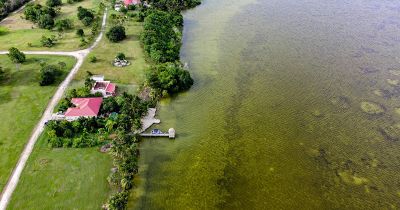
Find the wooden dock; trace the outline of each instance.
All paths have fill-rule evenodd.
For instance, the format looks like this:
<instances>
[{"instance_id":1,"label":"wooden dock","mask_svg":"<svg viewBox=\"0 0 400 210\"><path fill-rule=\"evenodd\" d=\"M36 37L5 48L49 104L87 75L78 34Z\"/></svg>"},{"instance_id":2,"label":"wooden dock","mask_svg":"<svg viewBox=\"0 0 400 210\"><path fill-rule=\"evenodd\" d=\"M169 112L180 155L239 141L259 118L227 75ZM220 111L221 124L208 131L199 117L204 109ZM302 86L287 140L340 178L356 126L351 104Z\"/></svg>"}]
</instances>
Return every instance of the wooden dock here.
<instances>
[{"instance_id":1,"label":"wooden dock","mask_svg":"<svg viewBox=\"0 0 400 210\"><path fill-rule=\"evenodd\" d=\"M174 128L170 128L168 131L168 133L140 133L139 135L143 137L167 137L171 139L174 139L175 137L175 130Z\"/></svg>"}]
</instances>

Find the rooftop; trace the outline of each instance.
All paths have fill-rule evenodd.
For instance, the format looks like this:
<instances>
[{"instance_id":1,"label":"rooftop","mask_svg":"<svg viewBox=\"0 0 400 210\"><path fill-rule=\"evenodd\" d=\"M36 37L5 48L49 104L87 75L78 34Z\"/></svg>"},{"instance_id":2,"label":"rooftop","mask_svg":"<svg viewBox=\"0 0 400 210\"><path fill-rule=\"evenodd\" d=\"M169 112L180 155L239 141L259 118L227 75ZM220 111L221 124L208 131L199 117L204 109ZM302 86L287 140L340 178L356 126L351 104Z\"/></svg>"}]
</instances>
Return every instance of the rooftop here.
<instances>
[{"instance_id":1,"label":"rooftop","mask_svg":"<svg viewBox=\"0 0 400 210\"><path fill-rule=\"evenodd\" d=\"M97 116L100 109L101 104L103 100L101 97L96 97L92 98L72 98L71 102L77 107L72 107L67 110L65 114L66 117L93 117Z\"/></svg>"}]
</instances>

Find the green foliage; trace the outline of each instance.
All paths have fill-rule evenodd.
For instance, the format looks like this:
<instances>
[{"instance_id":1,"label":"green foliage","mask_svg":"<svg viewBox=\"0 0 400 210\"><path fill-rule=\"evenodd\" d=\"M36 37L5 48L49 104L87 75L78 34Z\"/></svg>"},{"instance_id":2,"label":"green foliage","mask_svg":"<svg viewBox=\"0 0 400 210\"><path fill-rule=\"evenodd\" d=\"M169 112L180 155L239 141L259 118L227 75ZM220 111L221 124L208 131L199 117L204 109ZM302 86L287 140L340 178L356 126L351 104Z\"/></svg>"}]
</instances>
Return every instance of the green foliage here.
<instances>
[{"instance_id":1,"label":"green foliage","mask_svg":"<svg viewBox=\"0 0 400 210\"><path fill-rule=\"evenodd\" d=\"M44 14L39 17L38 26L41 28L48 29L52 29L54 26L54 21L53 17L48 14Z\"/></svg>"},{"instance_id":2,"label":"green foliage","mask_svg":"<svg viewBox=\"0 0 400 210\"><path fill-rule=\"evenodd\" d=\"M18 48L13 47L9 49L8 57L10 58L12 62L17 63L22 63L26 61L26 59L25 54L17 49Z\"/></svg>"},{"instance_id":3,"label":"green foliage","mask_svg":"<svg viewBox=\"0 0 400 210\"><path fill-rule=\"evenodd\" d=\"M108 209L111 210L125 210L128 200L128 192L124 191L120 192L118 192L114 194L109 198L108 205Z\"/></svg>"},{"instance_id":4,"label":"green foliage","mask_svg":"<svg viewBox=\"0 0 400 210\"><path fill-rule=\"evenodd\" d=\"M136 5L132 4L130 5L128 5L127 9L130 10L134 11L135 9L136 11Z\"/></svg>"},{"instance_id":5,"label":"green foliage","mask_svg":"<svg viewBox=\"0 0 400 210\"><path fill-rule=\"evenodd\" d=\"M53 84L56 80L57 76L61 75L60 74L60 70L58 66L54 65L45 65L40 71L40 83L39 81L40 86L45 86Z\"/></svg>"},{"instance_id":6,"label":"green foliage","mask_svg":"<svg viewBox=\"0 0 400 210\"><path fill-rule=\"evenodd\" d=\"M41 46L50 48L51 47L55 45L55 42L56 40L54 36L50 37L42 36L41 41L40 39Z\"/></svg>"},{"instance_id":7,"label":"green foliage","mask_svg":"<svg viewBox=\"0 0 400 210\"><path fill-rule=\"evenodd\" d=\"M124 7L121 7L120 12L124 14L125 14L129 11Z\"/></svg>"},{"instance_id":8,"label":"green foliage","mask_svg":"<svg viewBox=\"0 0 400 210\"><path fill-rule=\"evenodd\" d=\"M121 52L117 54L115 58L119 60L125 60L126 58L125 54Z\"/></svg>"},{"instance_id":9,"label":"green foliage","mask_svg":"<svg viewBox=\"0 0 400 210\"><path fill-rule=\"evenodd\" d=\"M181 43L181 39L180 34L173 28L176 28L176 16L162 11L154 10L145 18L144 23L144 30L141 36L141 39L144 46L144 49L152 60L159 63L167 62L171 62L175 61L179 59L179 54Z\"/></svg>"},{"instance_id":10,"label":"green foliage","mask_svg":"<svg viewBox=\"0 0 400 210\"><path fill-rule=\"evenodd\" d=\"M147 81L151 87L164 95L165 91L169 94L175 93L189 89L193 84L193 80L190 75L188 71L183 69L180 65L173 63L165 63L153 66L152 66L146 76Z\"/></svg>"},{"instance_id":11,"label":"green foliage","mask_svg":"<svg viewBox=\"0 0 400 210\"><path fill-rule=\"evenodd\" d=\"M87 26L91 25L94 19L90 17L85 17L80 21L86 26Z\"/></svg>"},{"instance_id":12,"label":"green foliage","mask_svg":"<svg viewBox=\"0 0 400 210\"><path fill-rule=\"evenodd\" d=\"M39 4L28 4L25 9L24 12L25 18L35 23L41 22L39 26L39 27L43 28L47 28L55 26L54 25L54 19L57 15L57 13L55 9L51 7L46 7ZM49 17L53 18L52 19L52 24L51 22Z\"/></svg>"},{"instance_id":13,"label":"green foliage","mask_svg":"<svg viewBox=\"0 0 400 210\"><path fill-rule=\"evenodd\" d=\"M71 19L60 19L62 20L57 20L55 24L57 30L60 31L64 31L69 30L73 28L73 23Z\"/></svg>"},{"instance_id":14,"label":"green foliage","mask_svg":"<svg viewBox=\"0 0 400 210\"><path fill-rule=\"evenodd\" d=\"M83 29L79 28L81 29L77 29L76 33L79 37L83 37L84 36L84 32Z\"/></svg>"},{"instance_id":15,"label":"green foliage","mask_svg":"<svg viewBox=\"0 0 400 210\"><path fill-rule=\"evenodd\" d=\"M90 56L89 60L92 64L93 63L97 62L97 57L93 55L91 56Z\"/></svg>"},{"instance_id":16,"label":"green foliage","mask_svg":"<svg viewBox=\"0 0 400 210\"><path fill-rule=\"evenodd\" d=\"M123 26L117 25L119 26L113 26L106 34L107 38L112 42L117 42L121 41L126 38L125 29Z\"/></svg>"},{"instance_id":17,"label":"green foliage","mask_svg":"<svg viewBox=\"0 0 400 210\"><path fill-rule=\"evenodd\" d=\"M80 6L79 5L78 10L77 16L79 20L82 20L87 17L92 19L93 20L95 16L94 17L94 13L91 10L84 8Z\"/></svg>"},{"instance_id":18,"label":"green foliage","mask_svg":"<svg viewBox=\"0 0 400 210\"><path fill-rule=\"evenodd\" d=\"M195 7L196 6L200 4L202 2L199 0L148 0L148 3L152 5L154 7L161 10L168 11L177 11L179 12L186 9Z\"/></svg>"},{"instance_id":19,"label":"green foliage","mask_svg":"<svg viewBox=\"0 0 400 210\"><path fill-rule=\"evenodd\" d=\"M62 5L62 1L60 0L47 0L46 3L46 4L48 7L52 7L61 6Z\"/></svg>"}]
</instances>

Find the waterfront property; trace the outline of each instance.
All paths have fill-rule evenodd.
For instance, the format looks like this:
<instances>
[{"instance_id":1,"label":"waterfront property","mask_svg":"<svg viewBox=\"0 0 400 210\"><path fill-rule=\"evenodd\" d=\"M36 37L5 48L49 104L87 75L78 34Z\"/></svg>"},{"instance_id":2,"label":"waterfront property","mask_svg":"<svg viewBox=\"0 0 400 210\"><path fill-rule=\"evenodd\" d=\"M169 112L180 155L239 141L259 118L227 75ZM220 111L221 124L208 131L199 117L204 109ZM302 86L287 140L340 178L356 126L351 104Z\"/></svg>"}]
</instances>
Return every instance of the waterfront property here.
<instances>
[{"instance_id":1,"label":"waterfront property","mask_svg":"<svg viewBox=\"0 0 400 210\"><path fill-rule=\"evenodd\" d=\"M74 107L68 108L66 112L65 113L65 119L71 121L75 120L81 117L97 117L100 109L101 104L103 100L101 97L96 97L94 98L72 98L71 102L76 106Z\"/></svg>"}]
</instances>

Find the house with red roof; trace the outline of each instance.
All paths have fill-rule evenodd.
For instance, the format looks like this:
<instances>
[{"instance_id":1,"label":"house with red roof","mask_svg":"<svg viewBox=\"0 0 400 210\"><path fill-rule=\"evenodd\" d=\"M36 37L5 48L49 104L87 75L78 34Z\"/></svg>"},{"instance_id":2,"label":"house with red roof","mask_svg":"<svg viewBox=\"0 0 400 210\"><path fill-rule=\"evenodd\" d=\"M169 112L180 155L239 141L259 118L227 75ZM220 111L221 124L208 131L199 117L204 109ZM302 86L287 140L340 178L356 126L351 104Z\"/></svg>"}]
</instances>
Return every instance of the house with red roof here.
<instances>
[{"instance_id":1,"label":"house with red roof","mask_svg":"<svg viewBox=\"0 0 400 210\"><path fill-rule=\"evenodd\" d=\"M103 97L108 97L117 95L116 94L116 85L112 83L109 81L104 81L104 76L100 75L95 75L90 78L95 81L94 85L93 85L91 90L91 94L101 93Z\"/></svg>"},{"instance_id":2,"label":"house with red roof","mask_svg":"<svg viewBox=\"0 0 400 210\"><path fill-rule=\"evenodd\" d=\"M116 94L116 85L112 83L109 81L97 81L99 82L94 82L96 83L92 86L91 93L92 94L101 93L103 97L108 97L117 95Z\"/></svg>"},{"instance_id":3,"label":"house with red roof","mask_svg":"<svg viewBox=\"0 0 400 210\"><path fill-rule=\"evenodd\" d=\"M125 6L134 5L140 4L142 2L139 0L124 0L124 4Z\"/></svg>"},{"instance_id":4,"label":"house with red roof","mask_svg":"<svg viewBox=\"0 0 400 210\"><path fill-rule=\"evenodd\" d=\"M68 108L66 112L65 113L65 119L71 121L75 120L81 117L87 117L85 118L92 117L97 117L103 100L103 98L99 97L93 97L91 98L72 98L71 102L73 103L75 107Z\"/></svg>"}]
</instances>

